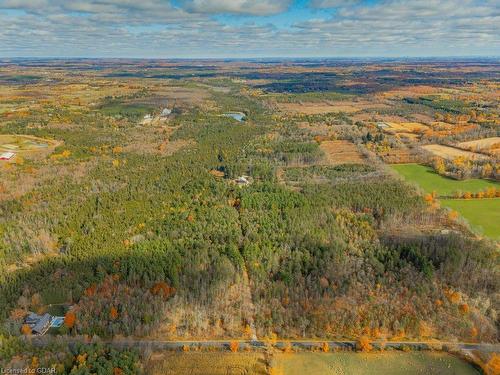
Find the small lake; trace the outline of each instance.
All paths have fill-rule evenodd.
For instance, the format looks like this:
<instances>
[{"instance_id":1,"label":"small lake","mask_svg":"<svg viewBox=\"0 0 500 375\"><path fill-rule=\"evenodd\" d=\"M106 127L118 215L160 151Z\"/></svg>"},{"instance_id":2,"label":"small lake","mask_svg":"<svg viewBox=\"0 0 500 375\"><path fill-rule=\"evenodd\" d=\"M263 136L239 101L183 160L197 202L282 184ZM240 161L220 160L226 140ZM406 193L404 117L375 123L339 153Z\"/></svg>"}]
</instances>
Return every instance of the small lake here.
<instances>
[{"instance_id":1,"label":"small lake","mask_svg":"<svg viewBox=\"0 0 500 375\"><path fill-rule=\"evenodd\" d=\"M238 112L228 112L223 114L224 117L228 117L232 118L237 121L241 122L245 120L246 116L244 113Z\"/></svg>"}]
</instances>

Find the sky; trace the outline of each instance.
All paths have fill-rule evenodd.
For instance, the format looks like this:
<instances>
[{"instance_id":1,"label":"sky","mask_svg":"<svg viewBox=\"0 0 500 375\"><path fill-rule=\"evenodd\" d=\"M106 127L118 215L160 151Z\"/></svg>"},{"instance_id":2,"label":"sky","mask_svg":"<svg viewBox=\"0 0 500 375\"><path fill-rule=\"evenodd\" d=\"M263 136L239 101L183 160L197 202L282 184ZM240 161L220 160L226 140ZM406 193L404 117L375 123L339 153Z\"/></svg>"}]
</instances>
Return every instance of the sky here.
<instances>
[{"instance_id":1,"label":"sky","mask_svg":"<svg viewBox=\"0 0 500 375\"><path fill-rule=\"evenodd\" d=\"M183 58L350 57L500 56L500 0L82 0L0 0L0 57L109 57L132 58Z\"/></svg>"}]
</instances>

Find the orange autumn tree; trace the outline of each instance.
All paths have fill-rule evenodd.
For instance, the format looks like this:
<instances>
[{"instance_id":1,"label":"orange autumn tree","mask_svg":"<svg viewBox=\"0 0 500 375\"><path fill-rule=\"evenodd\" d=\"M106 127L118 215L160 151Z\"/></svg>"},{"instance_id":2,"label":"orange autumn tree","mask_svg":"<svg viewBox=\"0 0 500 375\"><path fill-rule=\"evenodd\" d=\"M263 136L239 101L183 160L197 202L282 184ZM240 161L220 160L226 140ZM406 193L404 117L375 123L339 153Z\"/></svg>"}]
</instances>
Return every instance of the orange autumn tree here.
<instances>
[{"instance_id":1,"label":"orange autumn tree","mask_svg":"<svg viewBox=\"0 0 500 375\"><path fill-rule=\"evenodd\" d=\"M68 311L65 315L64 321L64 325L68 328L70 329L73 328L74 325L76 320L76 316L74 312L70 311Z\"/></svg>"},{"instance_id":2,"label":"orange autumn tree","mask_svg":"<svg viewBox=\"0 0 500 375\"><path fill-rule=\"evenodd\" d=\"M470 308L467 303L464 303L459 305L459 309L461 313L465 314L469 313L470 309Z\"/></svg>"},{"instance_id":3,"label":"orange autumn tree","mask_svg":"<svg viewBox=\"0 0 500 375\"><path fill-rule=\"evenodd\" d=\"M329 346L328 342L324 342L322 345L322 351L326 353L329 352Z\"/></svg>"},{"instance_id":4,"label":"orange autumn tree","mask_svg":"<svg viewBox=\"0 0 500 375\"><path fill-rule=\"evenodd\" d=\"M471 199L472 197L472 193L470 192L466 192L463 194L463 198L466 199Z\"/></svg>"},{"instance_id":5,"label":"orange autumn tree","mask_svg":"<svg viewBox=\"0 0 500 375\"><path fill-rule=\"evenodd\" d=\"M493 353L490 358L489 360L483 367L485 374L490 375L496 375L500 373L500 354L494 353Z\"/></svg>"},{"instance_id":6,"label":"orange autumn tree","mask_svg":"<svg viewBox=\"0 0 500 375\"><path fill-rule=\"evenodd\" d=\"M170 287L167 283L163 282L157 282L152 286L150 290L151 294L156 295L162 296L164 299L168 299L170 297L175 294L176 291L174 287Z\"/></svg>"},{"instance_id":7,"label":"orange autumn tree","mask_svg":"<svg viewBox=\"0 0 500 375\"><path fill-rule=\"evenodd\" d=\"M431 194L427 194L424 196L424 200L428 203L430 204L432 203L434 199L432 195Z\"/></svg>"},{"instance_id":8,"label":"orange autumn tree","mask_svg":"<svg viewBox=\"0 0 500 375\"><path fill-rule=\"evenodd\" d=\"M113 305L110 310L110 317L112 320L116 320L114 319L118 318L118 311Z\"/></svg>"},{"instance_id":9,"label":"orange autumn tree","mask_svg":"<svg viewBox=\"0 0 500 375\"><path fill-rule=\"evenodd\" d=\"M238 351L239 347L239 343L235 341L231 341L229 346L231 351L232 352L234 353Z\"/></svg>"},{"instance_id":10,"label":"orange autumn tree","mask_svg":"<svg viewBox=\"0 0 500 375\"><path fill-rule=\"evenodd\" d=\"M30 326L26 324L23 324L21 328L21 333L24 335L30 335L32 332L32 330Z\"/></svg>"},{"instance_id":11,"label":"orange autumn tree","mask_svg":"<svg viewBox=\"0 0 500 375\"><path fill-rule=\"evenodd\" d=\"M84 294L89 297L95 295L96 291L97 288L95 284L92 284L92 285L85 289Z\"/></svg>"}]
</instances>

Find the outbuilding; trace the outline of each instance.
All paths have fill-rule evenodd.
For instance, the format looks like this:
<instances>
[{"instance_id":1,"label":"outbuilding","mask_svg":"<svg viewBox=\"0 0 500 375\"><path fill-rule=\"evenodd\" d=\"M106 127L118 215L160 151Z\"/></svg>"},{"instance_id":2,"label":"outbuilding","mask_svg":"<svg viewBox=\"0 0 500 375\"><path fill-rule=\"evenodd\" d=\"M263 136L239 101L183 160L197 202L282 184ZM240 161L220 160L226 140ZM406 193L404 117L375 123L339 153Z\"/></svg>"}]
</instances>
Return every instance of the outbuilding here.
<instances>
[{"instance_id":1,"label":"outbuilding","mask_svg":"<svg viewBox=\"0 0 500 375\"><path fill-rule=\"evenodd\" d=\"M8 160L12 159L15 155L15 153L11 152L5 152L0 154L0 160Z\"/></svg>"},{"instance_id":2,"label":"outbuilding","mask_svg":"<svg viewBox=\"0 0 500 375\"><path fill-rule=\"evenodd\" d=\"M160 117L164 118L169 116L172 112L172 110L167 108L164 108L161 113L160 116Z\"/></svg>"}]
</instances>

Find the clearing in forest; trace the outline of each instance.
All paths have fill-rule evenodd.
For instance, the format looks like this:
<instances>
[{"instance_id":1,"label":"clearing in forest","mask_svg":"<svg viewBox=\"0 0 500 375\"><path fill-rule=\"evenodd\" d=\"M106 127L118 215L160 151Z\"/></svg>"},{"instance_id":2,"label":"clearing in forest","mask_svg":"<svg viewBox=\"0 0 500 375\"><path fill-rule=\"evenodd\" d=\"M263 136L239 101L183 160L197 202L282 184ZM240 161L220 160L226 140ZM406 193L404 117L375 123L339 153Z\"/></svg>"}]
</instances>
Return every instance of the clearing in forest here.
<instances>
[{"instance_id":1,"label":"clearing in forest","mask_svg":"<svg viewBox=\"0 0 500 375\"><path fill-rule=\"evenodd\" d=\"M353 163L360 164L365 162L364 158L356 146L356 145L349 141L343 140L337 140L335 141L325 141L321 142L320 147L325 155L325 160L327 165L333 165L340 164Z\"/></svg>"},{"instance_id":2,"label":"clearing in forest","mask_svg":"<svg viewBox=\"0 0 500 375\"><path fill-rule=\"evenodd\" d=\"M312 375L335 374L364 375L415 375L419 374L436 375L453 375L457 374L468 375L479 375L480 373L463 360L448 354L431 352L412 352L408 353L398 352L370 353L359 353L339 352L337 353L310 353L280 354L275 357L272 367L276 369L275 373L287 375L300 375L305 374Z\"/></svg>"},{"instance_id":3,"label":"clearing in forest","mask_svg":"<svg viewBox=\"0 0 500 375\"><path fill-rule=\"evenodd\" d=\"M22 135L0 135L0 154L5 153L13 154L11 161L14 160L19 156L37 160L42 159L52 153L56 147L63 143L62 142L53 140L44 139L32 136Z\"/></svg>"},{"instance_id":4,"label":"clearing in forest","mask_svg":"<svg viewBox=\"0 0 500 375\"><path fill-rule=\"evenodd\" d=\"M0 151L3 152L26 153L27 152L39 152L54 148L60 144L60 142L40 138L32 136L22 135L0 135Z\"/></svg>"},{"instance_id":5,"label":"clearing in forest","mask_svg":"<svg viewBox=\"0 0 500 375\"><path fill-rule=\"evenodd\" d=\"M487 160L488 158L487 156L472 152L468 151L461 150L457 148L436 144L427 145L421 147L430 152L436 156L449 160L453 160L459 157L463 157L474 160Z\"/></svg>"},{"instance_id":6,"label":"clearing in forest","mask_svg":"<svg viewBox=\"0 0 500 375\"><path fill-rule=\"evenodd\" d=\"M467 150L481 152L485 152L493 154L500 154L500 137L492 137L476 140L458 143L457 147Z\"/></svg>"}]
</instances>

